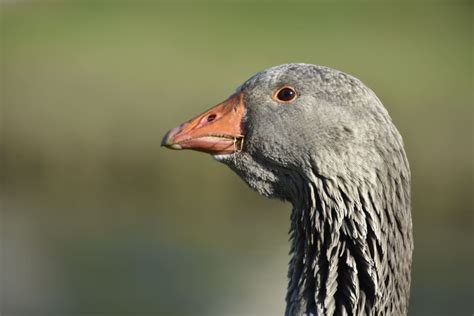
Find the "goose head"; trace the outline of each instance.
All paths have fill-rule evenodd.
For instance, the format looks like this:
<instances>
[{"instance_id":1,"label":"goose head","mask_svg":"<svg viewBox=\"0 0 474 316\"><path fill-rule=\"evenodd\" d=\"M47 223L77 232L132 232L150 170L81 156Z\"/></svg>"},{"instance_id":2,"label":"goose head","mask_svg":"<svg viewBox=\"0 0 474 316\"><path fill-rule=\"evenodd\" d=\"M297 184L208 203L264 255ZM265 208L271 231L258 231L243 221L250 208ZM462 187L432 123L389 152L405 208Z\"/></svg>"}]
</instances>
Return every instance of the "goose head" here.
<instances>
[{"instance_id":1,"label":"goose head","mask_svg":"<svg viewBox=\"0 0 474 316\"><path fill-rule=\"evenodd\" d=\"M329 178L340 177L375 182L375 169L384 167L387 157L382 157L376 148L399 145L398 135L394 130L387 112L373 92L352 76L326 67L304 64L286 64L268 69L255 75L238 88L227 100L193 119L168 132L161 144L173 149L190 149L202 151L212 154L214 158L228 165L236 172L254 189L265 196L285 199L295 204L300 197L287 187L293 177L308 177L305 171L317 171L318 175Z\"/></svg>"}]
</instances>

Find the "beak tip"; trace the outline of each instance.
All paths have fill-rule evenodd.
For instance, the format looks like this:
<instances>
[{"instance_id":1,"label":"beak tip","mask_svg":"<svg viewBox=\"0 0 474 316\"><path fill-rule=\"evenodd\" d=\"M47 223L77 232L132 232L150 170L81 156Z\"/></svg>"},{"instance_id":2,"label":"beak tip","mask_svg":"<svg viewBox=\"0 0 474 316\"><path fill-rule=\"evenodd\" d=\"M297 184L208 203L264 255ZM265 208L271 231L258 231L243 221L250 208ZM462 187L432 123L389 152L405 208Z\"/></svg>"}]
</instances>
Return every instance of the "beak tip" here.
<instances>
[{"instance_id":1,"label":"beak tip","mask_svg":"<svg viewBox=\"0 0 474 316\"><path fill-rule=\"evenodd\" d=\"M163 137L161 141L161 145L159 146L163 147L168 145L169 139L168 134L169 136L169 132L167 132L164 137Z\"/></svg>"},{"instance_id":2,"label":"beak tip","mask_svg":"<svg viewBox=\"0 0 474 316\"><path fill-rule=\"evenodd\" d=\"M178 144L173 142L173 138L171 136L170 138L172 130L171 130L166 133L161 142L161 147L165 147L171 149L179 150L182 149L182 146Z\"/></svg>"}]
</instances>

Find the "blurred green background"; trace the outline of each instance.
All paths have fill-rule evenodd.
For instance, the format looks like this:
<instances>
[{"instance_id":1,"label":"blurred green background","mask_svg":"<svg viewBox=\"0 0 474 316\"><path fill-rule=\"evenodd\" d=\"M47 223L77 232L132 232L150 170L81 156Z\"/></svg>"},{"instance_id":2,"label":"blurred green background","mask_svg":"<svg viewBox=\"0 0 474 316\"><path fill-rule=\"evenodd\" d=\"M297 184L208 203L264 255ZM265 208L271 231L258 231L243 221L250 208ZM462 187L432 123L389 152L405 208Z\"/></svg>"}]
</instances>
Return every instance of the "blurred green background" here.
<instances>
[{"instance_id":1,"label":"blurred green background","mask_svg":"<svg viewBox=\"0 0 474 316\"><path fill-rule=\"evenodd\" d=\"M290 205L260 197L224 166L203 153L170 151L159 147L162 136L170 128L223 100L248 77L270 66L290 62L304 62L326 65L353 74L377 92L403 135L413 174L413 209L415 244L411 306L411 315L471 315L473 311L473 97L472 88L473 6L468 2L341 2L299 3L253 2L203 3L83 1L3 1L1 9L1 133L2 137L1 288L1 315L281 315L284 309Z\"/></svg>"}]
</instances>

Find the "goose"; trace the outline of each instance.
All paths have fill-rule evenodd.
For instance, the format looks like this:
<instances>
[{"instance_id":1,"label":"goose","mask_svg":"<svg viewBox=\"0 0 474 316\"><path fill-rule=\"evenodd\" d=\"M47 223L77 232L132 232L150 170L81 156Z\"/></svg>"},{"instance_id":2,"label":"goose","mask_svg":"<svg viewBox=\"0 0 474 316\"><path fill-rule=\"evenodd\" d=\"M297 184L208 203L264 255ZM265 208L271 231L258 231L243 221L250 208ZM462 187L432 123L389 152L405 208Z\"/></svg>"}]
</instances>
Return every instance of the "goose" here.
<instances>
[{"instance_id":1,"label":"goose","mask_svg":"<svg viewBox=\"0 0 474 316\"><path fill-rule=\"evenodd\" d=\"M410 198L410 170L401 136L383 105L374 92L353 76L331 68L310 64L294 63L276 66L258 73L246 81L225 101L171 130L163 138L162 145L171 149L191 149L211 154L216 160L225 164L235 172L252 188L262 195L292 203L290 234L291 245L285 315L404 315L408 312L413 244Z\"/></svg>"}]
</instances>

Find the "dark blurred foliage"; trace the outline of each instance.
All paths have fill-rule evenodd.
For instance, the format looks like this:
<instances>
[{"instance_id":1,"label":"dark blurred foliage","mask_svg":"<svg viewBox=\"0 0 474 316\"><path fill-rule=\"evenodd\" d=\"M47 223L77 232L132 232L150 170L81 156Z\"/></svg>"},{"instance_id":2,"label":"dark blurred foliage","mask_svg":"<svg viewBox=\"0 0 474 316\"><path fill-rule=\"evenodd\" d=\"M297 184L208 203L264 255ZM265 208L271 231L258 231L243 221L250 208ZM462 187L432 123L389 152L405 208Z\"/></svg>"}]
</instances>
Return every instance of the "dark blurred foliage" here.
<instances>
[{"instance_id":1,"label":"dark blurred foliage","mask_svg":"<svg viewBox=\"0 0 474 316\"><path fill-rule=\"evenodd\" d=\"M285 293L290 205L260 197L224 166L203 153L170 151L158 147L162 136L170 128L226 98L241 83L256 72L273 65L289 62L304 62L326 65L353 74L373 89L382 100L403 135L412 169L415 243L411 307L411 315L467 315L473 312L473 101L472 84L473 8L471 2L286 2L219 2L195 4L178 2L6 1L1 6L2 205L1 220L1 315L282 315Z\"/></svg>"}]
</instances>

